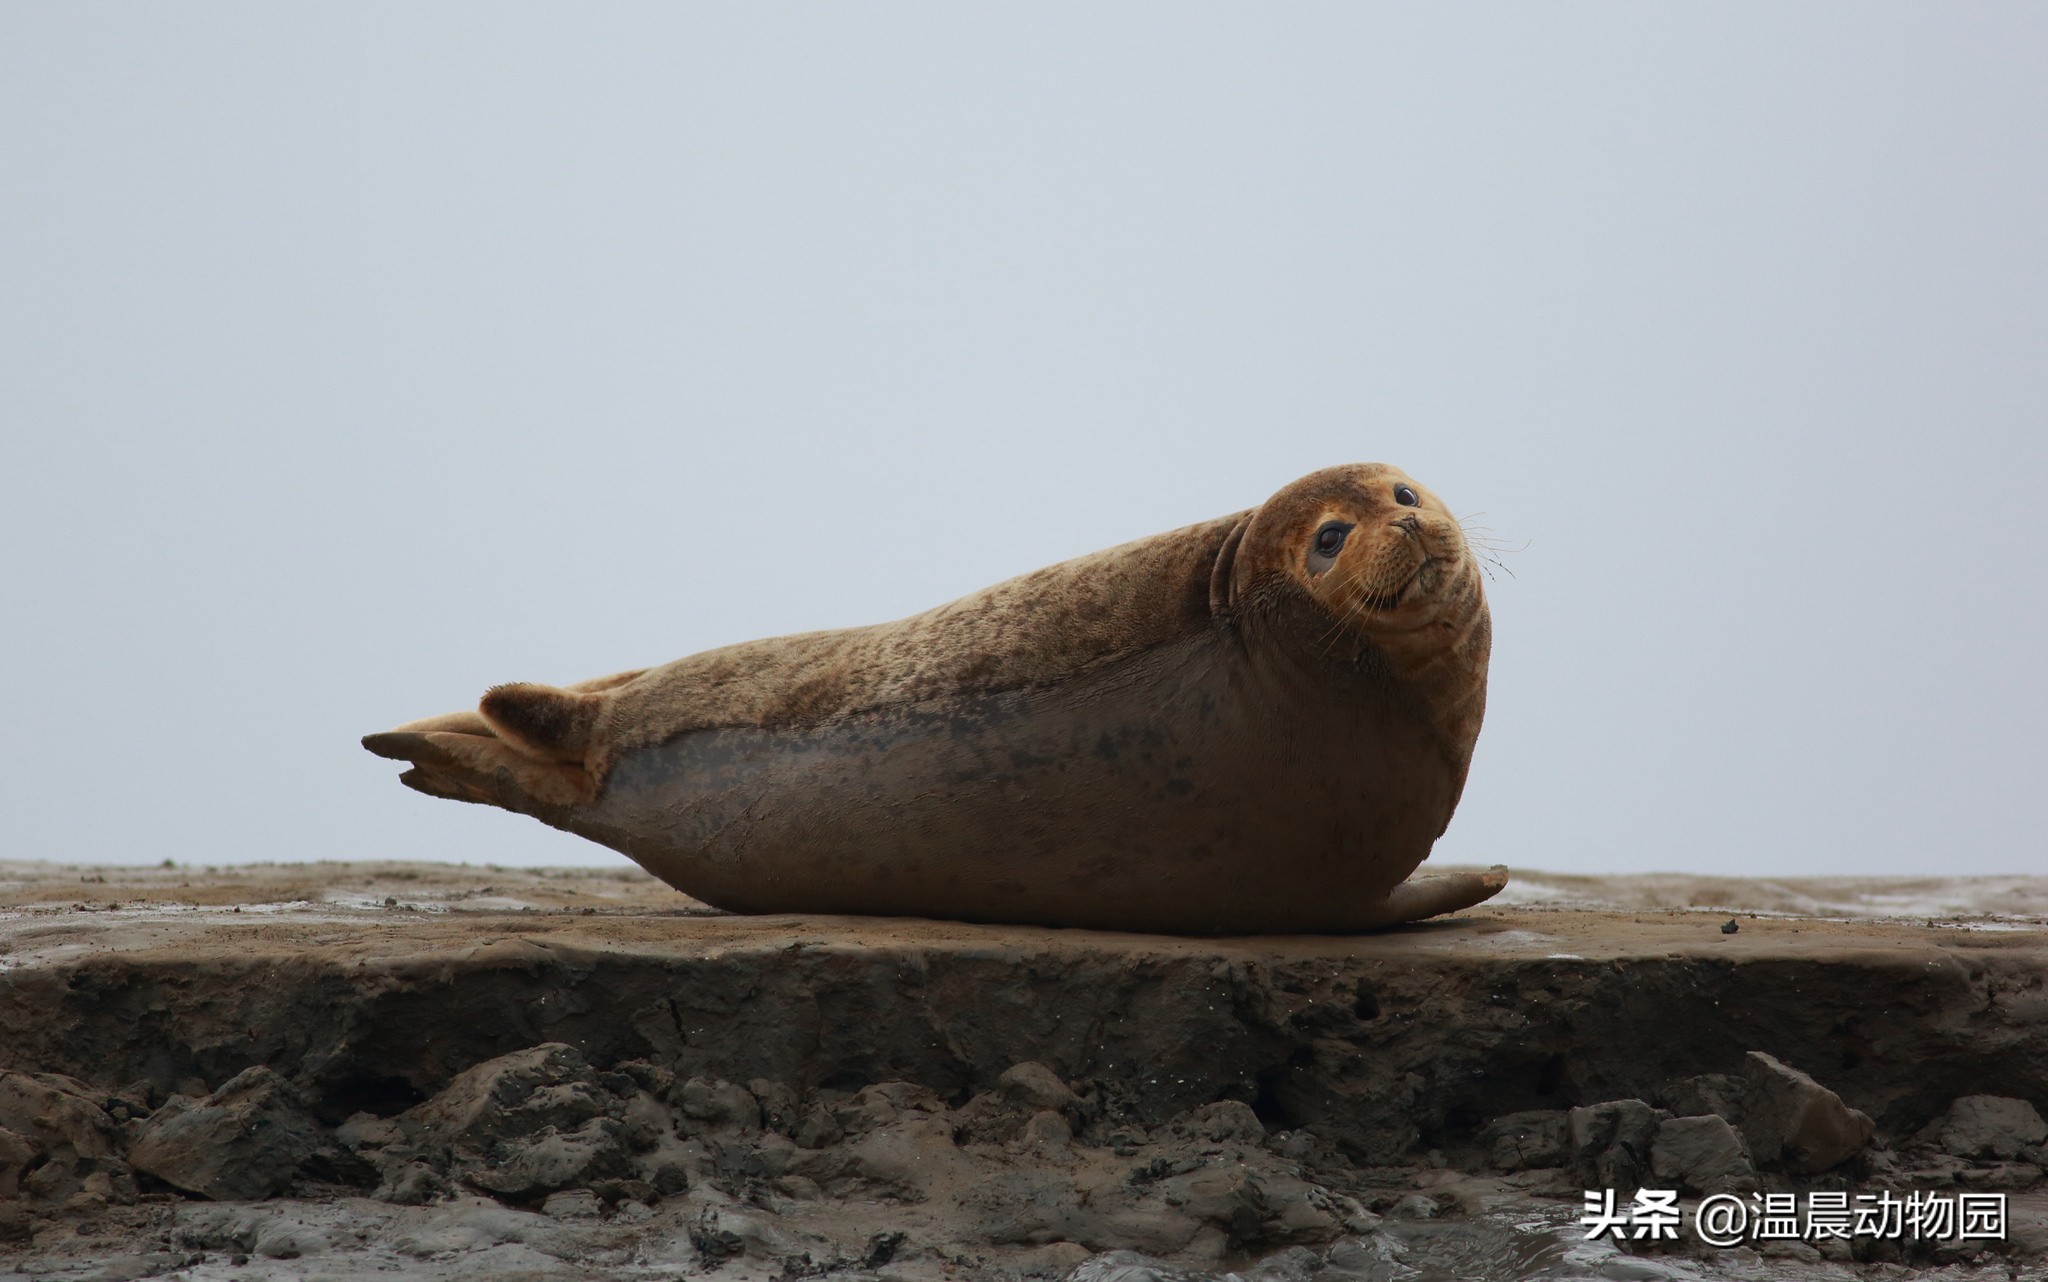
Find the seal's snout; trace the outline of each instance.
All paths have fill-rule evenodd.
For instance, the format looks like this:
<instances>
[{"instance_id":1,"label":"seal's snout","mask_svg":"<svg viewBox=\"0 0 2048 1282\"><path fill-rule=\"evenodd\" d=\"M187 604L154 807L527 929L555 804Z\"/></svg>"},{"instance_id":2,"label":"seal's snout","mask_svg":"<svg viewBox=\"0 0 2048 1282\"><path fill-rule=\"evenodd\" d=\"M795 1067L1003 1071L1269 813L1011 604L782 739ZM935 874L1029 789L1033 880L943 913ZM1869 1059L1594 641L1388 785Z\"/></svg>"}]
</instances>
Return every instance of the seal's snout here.
<instances>
[{"instance_id":1,"label":"seal's snout","mask_svg":"<svg viewBox=\"0 0 2048 1282\"><path fill-rule=\"evenodd\" d=\"M1411 513L1395 519L1392 524L1407 536L1413 538L1419 538L1421 531L1421 523L1419 517Z\"/></svg>"}]
</instances>

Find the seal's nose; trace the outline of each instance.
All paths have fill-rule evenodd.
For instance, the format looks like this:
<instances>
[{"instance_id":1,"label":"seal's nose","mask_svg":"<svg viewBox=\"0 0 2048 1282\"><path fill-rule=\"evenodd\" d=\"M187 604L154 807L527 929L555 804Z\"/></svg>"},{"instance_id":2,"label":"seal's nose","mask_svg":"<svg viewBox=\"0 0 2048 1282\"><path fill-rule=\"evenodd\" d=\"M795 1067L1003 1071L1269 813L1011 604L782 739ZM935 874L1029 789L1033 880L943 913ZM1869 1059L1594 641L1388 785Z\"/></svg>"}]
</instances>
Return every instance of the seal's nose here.
<instances>
[{"instance_id":1,"label":"seal's nose","mask_svg":"<svg viewBox=\"0 0 2048 1282\"><path fill-rule=\"evenodd\" d=\"M1420 532L1420 522L1418 517L1412 513L1394 520L1393 525L1400 529L1409 537L1417 537Z\"/></svg>"}]
</instances>

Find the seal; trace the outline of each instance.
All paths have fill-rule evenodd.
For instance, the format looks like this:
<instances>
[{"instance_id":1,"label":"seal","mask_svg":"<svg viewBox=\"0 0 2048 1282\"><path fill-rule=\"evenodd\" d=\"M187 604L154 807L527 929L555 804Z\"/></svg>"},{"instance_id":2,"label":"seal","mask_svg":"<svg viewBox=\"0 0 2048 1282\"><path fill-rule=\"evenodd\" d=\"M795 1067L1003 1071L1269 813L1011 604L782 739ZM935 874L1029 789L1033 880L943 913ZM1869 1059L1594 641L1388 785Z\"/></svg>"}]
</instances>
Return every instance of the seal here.
<instances>
[{"instance_id":1,"label":"seal","mask_svg":"<svg viewBox=\"0 0 2048 1282\"><path fill-rule=\"evenodd\" d=\"M490 688L476 709L418 721L363 739L371 753L412 764L400 779L422 793L516 810L618 850L684 893L733 912L889 915L1190 934L1355 932L1471 907L1506 884L1505 868L1408 879L1449 823L1464 786L1483 714L1492 629L1477 564L1458 522L1436 496L1393 466L1361 463L1318 471L1283 488L1260 507L1062 562L897 622L748 642L565 687L520 683Z\"/></svg>"}]
</instances>

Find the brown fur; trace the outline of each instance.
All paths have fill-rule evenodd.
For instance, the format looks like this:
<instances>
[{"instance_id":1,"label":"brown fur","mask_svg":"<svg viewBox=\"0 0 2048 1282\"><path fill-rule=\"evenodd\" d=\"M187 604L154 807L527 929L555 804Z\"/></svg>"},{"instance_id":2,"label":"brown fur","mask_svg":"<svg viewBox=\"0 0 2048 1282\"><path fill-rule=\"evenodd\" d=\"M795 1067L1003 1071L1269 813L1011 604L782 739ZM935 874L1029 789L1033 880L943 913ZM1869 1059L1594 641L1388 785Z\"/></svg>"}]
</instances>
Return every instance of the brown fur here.
<instances>
[{"instance_id":1,"label":"brown fur","mask_svg":"<svg viewBox=\"0 0 2048 1282\"><path fill-rule=\"evenodd\" d=\"M895 623L747 642L561 689L523 683L492 688L477 711L431 718L364 741L374 752L416 763L404 781L434 795L506 805L573 828L578 824L553 810L600 799L615 762L638 752L718 730L809 733L902 710L944 711L1008 692L1093 687L1144 657L1191 646L1267 655L1304 683L1302 698L1347 670L1391 685L1387 695L1420 718L1460 790L1483 713L1490 626L1476 565L1456 521L1433 494L1383 464L1327 469L1288 486L1260 507L1043 568ZM1317 529L1333 519L1353 525L1340 554L1325 564L1307 555ZM1413 487L1419 506L1396 503L1396 485ZM1449 902L1440 888L1405 902ZM631 840L595 834L642 857Z\"/></svg>"}]
</instances>

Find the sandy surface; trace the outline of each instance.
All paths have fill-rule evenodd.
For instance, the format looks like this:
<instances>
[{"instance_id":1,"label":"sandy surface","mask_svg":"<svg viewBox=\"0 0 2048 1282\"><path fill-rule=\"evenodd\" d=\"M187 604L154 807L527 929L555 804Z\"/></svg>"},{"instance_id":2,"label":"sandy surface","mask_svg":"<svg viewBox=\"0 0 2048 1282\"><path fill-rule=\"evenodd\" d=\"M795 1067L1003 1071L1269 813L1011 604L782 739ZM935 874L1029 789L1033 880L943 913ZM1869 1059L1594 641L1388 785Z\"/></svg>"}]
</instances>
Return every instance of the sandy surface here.
<instances>
[{"instance_id":1,"label":"sandy surface","mask_svg":"<svg viewBox=\"0 0 2048 1282\"><path fill-rule=\"evenodd\" d=\"M1206 940L902 920L725 916L691 902L635 869L509 869L399 863L146 869L0 863L0 1071L0 1126L25 1134L10 1177L0 1133L0 1256L30 1276L844 1277L1073 1277L1138 1282L1149 1268L1281 1277L1779 1277L2036 1271L2048 1236L2039 1144L1987 1157L1942 1129L1956 1099L1984 1095L2048 1110L2048 878L1782 880L1518 875L1501 900L1461 917L1368 936ZM1573 1231L1584 1187L1634 1171L1622 1149L1581 1135L1541 1160L1501 1148L1503 1119L1559 1129L1580 1110L1634 1100L1648 1127L1719 1110L1760 1155L1759 1104L1713 1105L1719 1086L1757 1072L1754 1051L1811 1075L1838 1110L1872 1118L1856 1152L1818 1173L1758 1156L1749 1189L1999 1189L2014 1201L2014 1233L1996 1245L1863 1246L1860 1261L1793 1242L1730 1250L1620 1248ZM491 1085L483 1130L445 1122L480 1072ZM257 1132L288 1137L262 1152L236 1147ZM217 1175L223 1160L259 1184Z\"/></svg>"}]
</instances>

